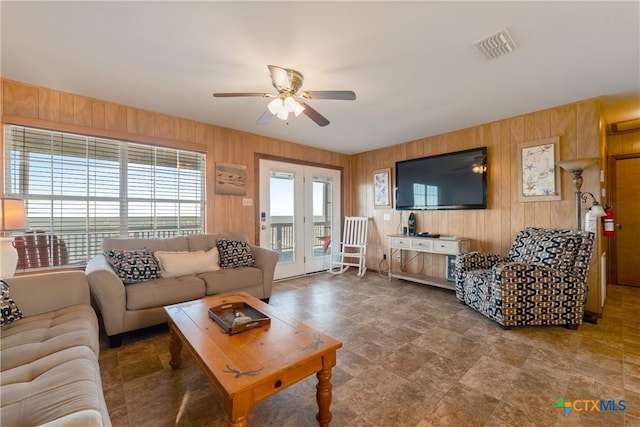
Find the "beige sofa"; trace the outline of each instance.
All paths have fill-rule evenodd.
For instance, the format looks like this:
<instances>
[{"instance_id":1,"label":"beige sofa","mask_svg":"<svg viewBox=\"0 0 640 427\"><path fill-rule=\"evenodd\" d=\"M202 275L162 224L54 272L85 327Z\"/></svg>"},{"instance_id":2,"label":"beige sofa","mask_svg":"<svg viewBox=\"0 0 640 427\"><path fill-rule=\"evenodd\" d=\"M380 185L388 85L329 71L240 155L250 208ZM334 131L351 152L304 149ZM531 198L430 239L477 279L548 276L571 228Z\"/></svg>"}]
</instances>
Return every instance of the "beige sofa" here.
<instances>
[{"instance_id":1,"label":"beige sofa","mask_svg":"<svg viewBox=\"0 0 640 427\"><path fill-rule=\"evenodd\" d=\"M125 285L116 274L104 255L97 256L88 263L85 270L94 300L103 318L105 329L113 348L121 345L122 333L167 322L163 306L201 298L210 295L236 291L244 291L267 302L271 294L274 272L278 257L278 252L251 245L248 245L256 262L250 267L229 268L178 277L152 279L138 283ZM245 234L233 232L225 233L199 234L163 239L104 239L103 248L105 253L113 249L133 250L146 248L153 253L158 251L179 252L207 251L216 247L219 239L235 240L249 242Z\"/></svg>"},{"instance_id":2,"label":"beige sofa","mask_svg":"<svg viewBox=\"0 0 640 427\"><path fill-rule=\"evenodd\" d=\"M10 295L25 317L2 327L0 345L0 426L31 426L40 425L63 426L110 426L111 423L104 398L98 362L99 348L99 333L97 317L90 303L89 287L82 270L16 277L5 280L10 286Z\"/></svg>"}]
</instances>

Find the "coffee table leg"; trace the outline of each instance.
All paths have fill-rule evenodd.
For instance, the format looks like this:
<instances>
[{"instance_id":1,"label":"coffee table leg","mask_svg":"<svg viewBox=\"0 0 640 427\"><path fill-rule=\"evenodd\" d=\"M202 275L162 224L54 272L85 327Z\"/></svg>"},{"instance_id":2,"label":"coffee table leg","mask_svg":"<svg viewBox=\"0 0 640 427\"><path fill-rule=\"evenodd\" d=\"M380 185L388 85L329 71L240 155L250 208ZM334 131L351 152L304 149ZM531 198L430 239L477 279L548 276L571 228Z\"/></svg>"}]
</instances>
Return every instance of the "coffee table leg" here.
<instances>
[{"instance_id":1,"label":"coffee table leg","mask_svg":"<svg viewBox=\"0 0 640 427\"><path fill-rule=\"evenodd\" d=\"M175 331L175 326L171 322L169 323L170 329L170 352L171 358L169 363L171 367L175 370L179 369L181 365L182 360L181 359L182 341L178 335Z\"/></svg>"},{"instance_id":2,"label":"coffee table leg","mask_svg":"<svg viewBox=\"0 0 640 427\"><path fill-rule=\"evenodd\" d=\"M318 379L317 389L317 393L316 395L319 411L316 417L319 423L320 427L328 427L332 417L330 410L330 405L332 397L331 370L331 366L327 369L323 368L323 370L319 371L316 375Z\"/></svg>"},{"instance_id":3,"label":"coffee table leg","mask_svg":"<svg viewBox=\"0 0 640 427\"><path fill-rule=\"evenodd\" d=\"M248 427L248 414L250 413L253 406L252 399L252 393L242 393L232 398L225 398L225 409L229 420L228 427Z\"/></svg>"},{"instance_id":4,"label":"coffee table leg","mask_svg":"<svg viewBox=\"0 0 640 427\"><path fill-rule=\"evenodd\" d=\"M238 417L235 419L230 421L228 425L230 427L247 427L248 425L248 417L245 415L246 416Z\"/></svg>"}]
</instances>

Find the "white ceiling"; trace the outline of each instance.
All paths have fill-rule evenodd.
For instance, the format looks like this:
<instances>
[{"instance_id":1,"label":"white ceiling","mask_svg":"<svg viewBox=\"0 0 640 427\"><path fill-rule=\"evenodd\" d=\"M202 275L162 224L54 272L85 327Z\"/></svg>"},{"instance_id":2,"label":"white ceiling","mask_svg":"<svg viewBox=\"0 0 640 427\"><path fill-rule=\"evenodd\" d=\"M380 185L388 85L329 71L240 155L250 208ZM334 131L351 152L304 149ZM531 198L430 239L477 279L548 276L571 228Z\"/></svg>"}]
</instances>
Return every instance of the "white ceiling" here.
<instances>
[{"instance_id":1,"label":"white ceiling","mask_svg":"<svg viewBox=\"0 0 640 427\"><path fill-rule=\"evenodd\" d=\"M343 153L357 153L602 95L608 123L640 117L640 3L636 1L616 2L482 2L60 2L1 2L1 73L3 77ZM306 76L302 90L354 90L357 101L311 100L307 102L331 121L330 125L321 128L304 115L284 122L275 118L265 126L255 124L270 100L262 98L212 98L212 92L273 92L267 64L297 69ZM506 27L519 47L514 53L489 61L472 44Z\"/></svg>"}]
</instances>

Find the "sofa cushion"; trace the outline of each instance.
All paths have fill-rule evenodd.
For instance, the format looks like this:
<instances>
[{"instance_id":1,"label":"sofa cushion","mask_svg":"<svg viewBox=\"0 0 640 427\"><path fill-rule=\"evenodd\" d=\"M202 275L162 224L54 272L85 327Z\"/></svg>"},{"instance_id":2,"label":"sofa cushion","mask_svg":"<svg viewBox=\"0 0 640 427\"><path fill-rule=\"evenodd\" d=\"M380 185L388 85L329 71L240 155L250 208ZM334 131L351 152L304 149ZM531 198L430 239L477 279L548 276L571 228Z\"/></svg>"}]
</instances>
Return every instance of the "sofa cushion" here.
<instances>
[{"instance_id":1,"label":"sofa cushion","mask_svg":"<svg viewBox=\"0 0 640 427\"><path fill-rule=\"evenodd\" d=\"M107 260L112 267L114 271L123 282L125 284L131 284L158 278L161 276L160 268L154 256L146 247L142 249L125 250L119 249L112 249L105 253Z\"/></svg>"},{"instance_id":2,"label":"sofa cushion","mask_svg":"<svg viewBox=\"0 0 640 427\"><path fill-rule=\"evenodd\" d=\"M176 236L178 237L166 238L151 238L147 239L137 238L105 238L103 241L103 251L106 252L112 249L123 249L127 250L148 248L150 252L160 251L186 251L190 250L186 236Z\"/></svg>"},{"instance_id":3,"label":"sofa cushion","mask_svg":"<svg viewBox=\"0 0 640 427\"><path fill-rule=\"evenodd\" d=\"M2 372L0 379L0 398L2 406L0 412L0 424L4 426L28 425L32 426L50 423L54 425L103 426L111 425L102 390L99 365L95 353L86 346L78 346L65 349ZM61 419L73 419L76 424L62 424Z\"/></svg>"},{"instance_id":4,"label":"sofa cushion","mask_svg":"<svg viewBox=\"0 0 640 427\"><path fill-rule=\"evenodd\" d=\"M219 233L197 234L191 234L186 236L188 243L188 250L193 251L202 250L207 251L212 248L217 247L218 240L222 239L243 241L248 242L248 238L245 233L235 232L223 232Z\"/></svg>"},{"instance_id":5,"label":"sofa cushion","mask_svg":"<svg viewBox=\"0 0 640 427\"><path fill-rule=\"evenodd\" d=\"M242 267L233 269L224 269L214 272L201 273L197 276L206 282L206 294L211 295L248 289L262 284L263 274L262 270L254 267Z\"/></svg>"},{"instance_id":6,"label":"sofa cushion","mask_svg":"<svg viewBox=\"0 0 640 427\"><path fill-rule=\"evenodd\" d=\"M1 290L0 309L0 325L4 326L23 318L23 314L15 302L10 295L10 289L9 284L4 281L0 279Z\"/></svg>"},{"instance_id":7,"label":"sofa cushion","mask_svg":"<svg viewBox=\"0 0 640 427\"><path fill-rule=\"evenodd\" d=\"M2 362L0 369L4 371L25 364L30 363L40 358L68 348L83 345L89 347L98 357L99 353L99 338L97 317L90 305L76 305L42 314L27 317L2 329L2 338L0 342L0 353Z\"/></svg>"},{"instance_id":8,"label":"sofa cushion","mask_svg":"<svg viewBox=\"0 0 640 427\"><path fill-rule=\"evenodd\" d=\"M196 274L209 271L216 271L220 269L219 262L219 254L218 249L214 247L208 251L197 251L193 252L183 251L156 251L154 254L160 266L162 277L170 278Z\"/></svg>"},{"instance_id":9,"label":"sofa cushion","mask_svg":"<svg viewBox=\"0 0 640 427\"><path fill-rule=\"evenodd\" d=\"M530 251L524 255L523 262L556 269L567 270L572 269L577 250L576 239L570 236L559 234L545 235L531 244Z\"/></svg>"},{"instance_id":10,"label":"sofa cushion","mask_svg":"<svg viewBox=\"0 0 640 427\"><path fill-rule=\"evenodd\" d=\"M205 296L205 285L204 281L195 276L185 276L176 278L162 278L125 286L126 298L126 306L127 310L137 310L161 307L168 305L201 298Z\"/></svg>"},{"instance_id":11,"label":"sofa cushion","mask_svg":"<svg viewBox=\"0 0 640 427\"><path fill-rule=\"evenodd\" d=\"M577 250L577 242L575 237L567 234L566 232L531 228L520 233L516 238L510 252L509 260L513 262L525 263L557 269L568 270L572 269Z\"/></svg>"},{"instance_id":12,"label":"sofa cushion","mask_svg":"<svg viewBox=\"0 0 640 427\"><path fill-rule=\"evenodd\" d=\"M217 245L220 256L220 267L224 269L227 268L250 267L255 263L251 250L247 242L235 240L219 239Z\"/></svg>"}]
</instances>

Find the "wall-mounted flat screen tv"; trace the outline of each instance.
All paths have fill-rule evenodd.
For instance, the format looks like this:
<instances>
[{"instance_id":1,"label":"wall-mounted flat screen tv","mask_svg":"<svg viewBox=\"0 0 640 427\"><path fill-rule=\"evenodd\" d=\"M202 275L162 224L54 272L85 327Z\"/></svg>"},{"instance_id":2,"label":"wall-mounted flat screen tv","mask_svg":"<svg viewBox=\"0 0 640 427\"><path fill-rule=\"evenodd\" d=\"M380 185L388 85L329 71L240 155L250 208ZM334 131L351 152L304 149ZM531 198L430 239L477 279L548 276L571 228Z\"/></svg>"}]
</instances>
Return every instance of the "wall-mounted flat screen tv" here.
<instances>
[{"instance_id":1,"label":"wall-mounted flat screen tv","mask_svg":"<svg viewBox=\"0 0 640 427\"><path fill-rule=\"evenodd\" d=\"M467 150L408 160L396 162L395 168L396 198L396 210L403 210L486 209L487 200L487 147L482 147Z\"/></svg>"}]
</instances>

